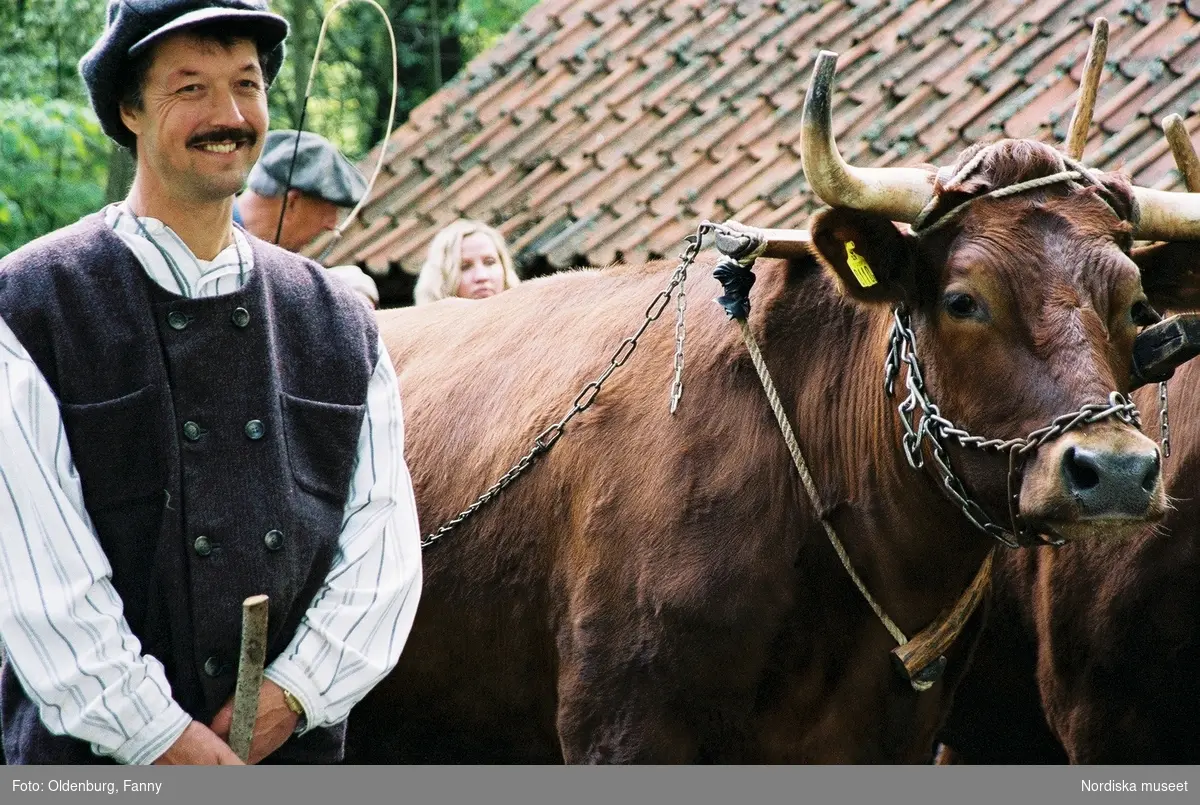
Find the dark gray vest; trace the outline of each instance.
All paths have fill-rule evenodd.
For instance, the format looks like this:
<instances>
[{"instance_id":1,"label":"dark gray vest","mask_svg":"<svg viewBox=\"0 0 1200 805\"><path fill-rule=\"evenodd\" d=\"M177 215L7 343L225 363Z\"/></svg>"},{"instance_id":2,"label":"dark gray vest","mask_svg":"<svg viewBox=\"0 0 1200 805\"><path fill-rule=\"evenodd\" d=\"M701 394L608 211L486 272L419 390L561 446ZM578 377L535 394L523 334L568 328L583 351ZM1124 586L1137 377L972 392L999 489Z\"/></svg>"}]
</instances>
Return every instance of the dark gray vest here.
<instances>
[{"instance_id":1,"label":"dark gray vest","mask_svg":"<svg viewBox=\"0 0 1200 805\"><path fill-rule=\"evenodd\" d=\"M236 680L242 599L261 592L270 596L268 664L287 647L307 607L319 592L334 557L364 415L368 383L378 356L378 336L371 311L316 264L252 238L255 268L242 291L214 298L190 300L166 292L150 280L127 246L95 214L0 260L0 315L26 347L57 397L87 507L113 569L113 584L123 600L126 617L144 650L162 661L176 702L206 724L232 694ZM7 763L98 763L86 743L50 734L10 668L0 677L0 713ZM279 762L332 762L341 759L344 725L290 740L272 759Z\"/></svg>"}]
</instances>

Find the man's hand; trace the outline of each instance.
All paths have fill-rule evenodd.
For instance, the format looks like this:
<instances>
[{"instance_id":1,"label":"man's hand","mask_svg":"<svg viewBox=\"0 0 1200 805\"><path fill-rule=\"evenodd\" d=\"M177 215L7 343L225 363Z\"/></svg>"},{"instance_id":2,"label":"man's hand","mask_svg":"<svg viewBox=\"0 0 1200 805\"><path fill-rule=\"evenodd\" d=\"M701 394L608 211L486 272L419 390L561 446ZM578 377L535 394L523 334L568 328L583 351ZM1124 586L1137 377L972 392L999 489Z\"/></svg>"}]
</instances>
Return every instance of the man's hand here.
<instances>
[{"instance_id":1,"label":"man's hand","mask_svg":"<svg viewBox=\"0 0 1200 805\"><path fill-rule=\"evenodd\" d=\"M299 717L286 706L282 688L268 679L264 679L260 692L256 724L249 759L250 764L257 763L275 751L294 733ZM228 740L232 720L233 702L231 697L214 718L211 725L212 731L223 740Z\"/></svg>"},{"instance_id":2,"label":"man's hand","mask_svg":"<svg viewBox=\"0 0 1200 805\"><path fill-rule=\"evenodd\" d=\"M244 765L224 740L207 727L197 721L192 721L177 740L159 758L154 761L154 765Z\"/></svg>"}]
</instances>

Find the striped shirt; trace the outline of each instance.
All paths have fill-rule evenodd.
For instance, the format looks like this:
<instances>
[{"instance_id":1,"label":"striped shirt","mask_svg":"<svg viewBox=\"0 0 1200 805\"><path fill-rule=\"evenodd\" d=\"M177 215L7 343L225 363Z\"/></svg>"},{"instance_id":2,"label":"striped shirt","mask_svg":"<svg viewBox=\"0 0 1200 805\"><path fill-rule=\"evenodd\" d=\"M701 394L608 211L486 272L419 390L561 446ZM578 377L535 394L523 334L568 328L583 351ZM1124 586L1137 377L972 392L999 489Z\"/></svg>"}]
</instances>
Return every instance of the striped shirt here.
<instances>
[{"instance_id":1,"label":"striped shirt","mask_svg":"<svg viewBox=\"0 0 1200 805\"><path fill-rule=\"evenodd\" d=\"M124 763L151 763L179 737L192 718L172 699L162 663L145 654L123 616L122 604L111 583L111 569L85 508L80 480L71 458L59 409L51 388L11 329L0 319L0 548L0 633L11 665L51 731L89 742L96 753ZM378 361L369 382L365 415L334 563L287 649L265 670L265 676L294 694L305 708L308 729L338 723L396 663L412 626L421 589L420 537L411 480L403 454L403 420L395 373L381 339ZM242 231L235 227L233 243L211 261L200 261L169 227L154 219L134 217L123 203L105 209L105 220L134 253L150 277L167 291L195 299L238 291L254 269L252 252Z\"/></svg>"}]
</instances>

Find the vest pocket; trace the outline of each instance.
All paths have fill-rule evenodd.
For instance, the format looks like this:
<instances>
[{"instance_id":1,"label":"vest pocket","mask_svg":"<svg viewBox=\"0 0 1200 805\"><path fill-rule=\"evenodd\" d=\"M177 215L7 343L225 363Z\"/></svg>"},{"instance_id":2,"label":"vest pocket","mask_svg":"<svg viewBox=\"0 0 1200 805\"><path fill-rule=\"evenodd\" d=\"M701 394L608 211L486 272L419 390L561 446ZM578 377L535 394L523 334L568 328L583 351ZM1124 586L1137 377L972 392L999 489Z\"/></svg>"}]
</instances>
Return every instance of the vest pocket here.
<instances>
[{"instance_id":1,"label":"vest pocket","mask_svg":"<svg viewBox=\"0 0 1200 805\"><path fill-rule=\"evenodd\" d=\"M315 495L340 503L346 501L366 405L344 405L305 399L282 393L282 408L288 457L293 477L301 488Z\"/></svg>"},{"instance_id":2,"label":"vest pocket","mask_svg":"<svg viewBox=\"0 0 1200 805\"><path fill-rule=\"evenodd\" d=\"M124 396L103 402L84 404L61 403L60 408L74 464L80 476L88 508L110 506L162 494L164 486L163 447L156 426L161 417L157 387L151 384Z\"/></svg>"}]
</instances>

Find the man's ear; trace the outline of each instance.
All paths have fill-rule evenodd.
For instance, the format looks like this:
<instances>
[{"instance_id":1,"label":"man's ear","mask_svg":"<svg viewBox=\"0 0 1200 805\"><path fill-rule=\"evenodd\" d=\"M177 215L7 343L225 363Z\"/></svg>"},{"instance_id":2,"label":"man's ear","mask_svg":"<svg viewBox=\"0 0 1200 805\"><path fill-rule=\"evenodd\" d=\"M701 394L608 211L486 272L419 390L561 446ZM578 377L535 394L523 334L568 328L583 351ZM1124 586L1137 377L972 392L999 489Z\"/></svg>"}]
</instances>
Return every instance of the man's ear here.
<instances>
[{"instance_id":1,"label":"man's ear","mask_svg":"<svg viewBox=\"0 0 1200 805\"><path fill-rule=\"evenodd\" d=\"M1159 312L1167 310L1180 311L1200 308L1200 243L1188 242L1171 242L1158 244L1133 250L1132 257L1140 269L1143 289L1151 306Z\"/></svg>"},{"instance_id":2,"label":"man's ear","mask_svg":"<svg viewBox=\"0 0 1200 805\"><path fill-rule=\"evenodd\" d=\"M910 237L904 234L886 217L845 208L833 208L820 210L811 218L809 227L812 240L812 250L820 262L837 277L844 293L857 301L872 303L893 303L912 298L915 294L915 256Z\"/></svg>"},{"instance_id":3,"label":"man's ear","mask_svg":"<svg viewBox=\"0 0 1200 805\"><path fill-rule=\"evenodd\" d=\"M120 103L118 110L122 122L135 136L140 134L140 123L134 109L124 103Z\"/></svg>"}]
</instances>

